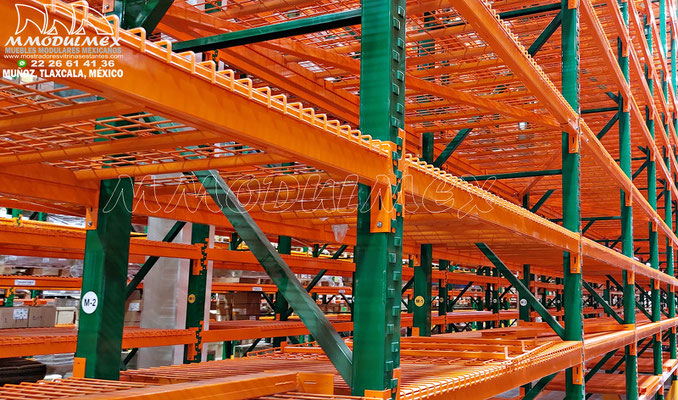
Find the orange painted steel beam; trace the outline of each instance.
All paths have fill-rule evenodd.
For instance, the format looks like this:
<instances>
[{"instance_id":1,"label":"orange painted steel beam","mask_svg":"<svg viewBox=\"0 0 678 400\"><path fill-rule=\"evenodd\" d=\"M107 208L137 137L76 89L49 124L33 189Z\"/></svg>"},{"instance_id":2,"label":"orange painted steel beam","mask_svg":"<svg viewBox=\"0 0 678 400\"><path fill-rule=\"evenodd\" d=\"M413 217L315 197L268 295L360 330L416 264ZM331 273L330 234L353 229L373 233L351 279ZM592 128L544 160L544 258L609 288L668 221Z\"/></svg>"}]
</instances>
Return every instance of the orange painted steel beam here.
<instances>
[{"instance_id":1,"label":"orange painted steel beam","mask_svg":"<svg viewBox=\"0 0 678 400\"><path fill-rule=\"evenodd\" d=\"M169 204L153 201L153 197L144 199L140 194L135 198L133 207L134 215L139 216L156 217L217 226L229 229L233 229L227 218L221 214L214 213L197 202L193 202L191 198L177 195ZM284 235L300 239L306 239L320 242L335 243L336 238L329 225L321 226L313 225L299 221L293 222L276 219L276 215L271 213L261 214L254 216L258 225L268 234ZM349 232L340 244L355 244L355 235Z\"/></svg>"},{"instance_id":2,"label":"orange painted steel beam","mask_svg":"<svg viewBox=\"0 0 678 400\"><path fill-rule=\"evenodd\" d=\"M184 161L165 162L138 166L113 167L102 169L95 169L77 171L75 174L78 179L88 180L92 179L96 180L113 179L122 176L138 176L157 175L187 171L195 171L211 169L235 169L245 167L269 164L277 164L291 161L289 157L262 153L237 155L213 158ZM172 137L166 139L166 141L171 141ZM205 143L204 140L199 143Z\"/></svg>"},{"instance_id":3,"label":"orange painted steel beam","mask_svg":"<svg viewBox=\"0 0 678 400\"><path fill-rule=\"evenodd\" d=\"M654 62L654 58L650 52L650 48L645 40L638 41L641 48L642 54L649 69L650 76L653 81L653 86L657 95L656 97L651 95L643 72L639 68L640 64L638 55L632 46L631 56L638 78L642 85L643 91L647 104L652 110L652 118L656 121L661 121L661 117L655 102L655 98L662 109L667 118L671 115L668 104L661 94L664 90L661 86L661 80ZM637 6L633 1L629 5L629 13L631 25L637 36L639 34L644 35L644 27L639 18ZM657 44L660 64L667 78L671 74L662 53L663 49L659 46L658 38L660 37L657 31L656 24L652 23L653 30L655 34L653 38L653 43ZM671 148L671 141L666 133L662 128L660 123L654 130L659 130L660 136L667 148ZM669 123L668 125L674 144L678 143L678 138L673 124ZM649 20L654 21L654 16L652 16L652 8L646 8ZM669 152L671 160L675 171L676 161L673 152ZM674 109L675 107L675 98L671 97L674 101ZM645 2L646 7L651 3ZM666 94L668 99L669 93ZM672 85L667 85L672 88Z\"/></svg>"},{"instance_id":4,"label":"orange painted steel beam","mask_svg":"<svg viewBox=\"0 0 678 400\"><path fill-rule=\"evenodd\" d=\"M202 332L201 337L203 343L220 342L234 340L244 340L269 337L296 336L309 334L308 330L301 322L277 321L270 321L272 323L247 325L240 327L233 327L229 328L227 324L211 323L211 329ZM334 329L339 332L347 332L353 330L353 322L333 322Z\"/></svg>"},{"instance_id":5,"label":"orange painted steel beam","mask_svg":"<svg viewBox=\"0 0 678 400\"><path fill-rule=\"evenodd\" d=\"M150 384L131 382L123 382L104 380L77 378L68 378L66 379L57 379L53 381L23 382L19 385L9 384L5 385L0 389L1 395L4 399L12 400L44 399L47 397L53 399L65 399L71 396L78 395L94 395L102 393L145 387Z\"/></svg>"},{"instance_id":6,"label":"orange painted steel beam","mask_svg":"<svg viewBox=\"0 0 678 400\"><path fill-rule=\"evenodd\" d=\"M615 54L612 49L602 26L590 1L591 0L580 0L581 17L587 25L590 30L594 32L594 43L600 52L607 68L612 70L612 75L619 91L621 92L624 102L628 102L631 95L630 87L623 75Z\"/></svg>"},{"instance_id":7,"label":"orange painted steel beam","mask_svg":"<svg viewBox=\"0 0 678 400\"><path fill-rule=\"evenodd\" d=\"M137 108L128 105L116 103L106 100L90 102L72 106L60 107L41 110L0 117L0 132L13 131L19 131L37 128L43 128L69 122L78 121L129 113L137 110Z\"/></svg>"},{"instance_id":8,"label":"orange painted steel beam","mask_svg":"<svg viewBox=\"0 0 678 400\"><path fill-rule=\"evenodd\" d=\"M100 142L93 142L85 145L69 146L56 149L22 153L0 156L0 167L30 163L50 162L95 157L123 152L131 152L185 146L193 146L219 140L219 136L210 133L197 131L172 134L164 134L113 140ZM87 170L74 174L79 179L87 178L94 179L98 178L93 171ZM104 173L102 179L107 179Z\"/></svg>"},{"instance_id":9,"label":"orange painted steel beam","mask_svg":"<svg viewBox=\"0 0 678 400\"><path fill-rule=\"evenodd\" d=\"M238 283L213 282L211 291L212 293L235 292L252 292L275 293L278 291L277 287L273 284L260 284ZM319 286L315 286L310 293L334 295L341 294L352 295L352 287L341 287ZM2 287L2 281L0 276L0 287Z\"/></svg>"},{"instance_id":10,"label":"orange painted steel beam","mask_svg":"<svg viewBox=\"0 0 678 400\"><path fill-rule=\"evenodd\" d=\"M246 375L224 377L195 382L189 382L145 387L98 394L96 398L100 400L178 400L198 398L202 400L219 400L223 399L242 400L299 390L300 386L296 372L260 372ZM70 397L70 400L86 400L87 396Z\"/></svg>"},{"instance_id":11,"label":"orange painted steel beam","mask_svg":"<svg viewBox=\"0 0 678 400\"><path fill-rule=\"evenodd\" d=\"M0 275L0 288L15 288L20 289L43 290L80 290L81 286L81 278L56 277L48 276L22 276L16 275L10 276L4 275Z\"/></svg>"},{"instance_id":12,"label":"orange painted steel beam","mask_svg":"<svg viewBox=\"0 0 678 400\"><path fill-rule=\"evenodd\" d=\"M54 255L63 258L67 256L82 259L84 254L85 238L85 232L83 228L59 226L54 224L31 221L22 221L23 226L15 226L15 220L9 219L0 219L0 242L5 249L9 249L12 245L25 247L24 255L40 256L46 251L55 251ZM132 237L130 241L130 256L153 256L188 259L197 259L201 257L199 246L179 243L169 243ZM352 262L345 260L335 260L323 257L315 258L310 256L288 255L282 256L291 268L317 272L326 268L331 273L345 274L349 276L356 268ZM217 247L207 249L208 259L215 262L215 268L219 268L221 263L231 269L241 269L247 264L253 265L249 269L262 270L255 257L249 251L234 251Z\"/></svg>"},{"instance_id":13,"label":"orange painted steel beam","mask_svg":"<svg viewBox=\"0 0 678 400\"><path fill-rule=\"evenodd\" d=\"M502 59L530 90L532 94L547 106L549 110L562 126L567 126L566 130L576 132L576 126L577 116L554 85L532 58L527 54L527 50L521 45L492 9L483 1L470 1L468 2L456 2L454 7L475 29L478 34L491 46L493 51Z\"/></svg>"},{"instance_id":14,"label":"orange painted steel beam","mask_svg":"<svg viewBox=\"0 0 678 400\"><path fill-rule=\"evenodd\" d=\"M71 353L75 352L77 344L77 330L73 327L57 327L55 328L38 328L6 329L0 330L0 346L2 357L20 357L49 354ZM191 344L196 342L196 335L194 330L169 330L125 328L123 335L122 348L131 348Z\"/></svg>"},{"instance_id":15,"label":"orange painted steel beam","mask_svg":"<svg viewBox=\"0 0 678 400\"><path fill-rule=\"evenodd\" d=\"M56 203L67 203L88 206L94 206L98 200L98 186L94 183L83 183L77 180L72 172L64 169L46 165L33 164L20 166L7 167L0 169L0 194L12 197L40 199Z\"/></svg>"},{"instance_id":16,"label":"orange painted steel beam","mask_svg":"<svg viewBox=\"0 0 678 400\"><path fill-rule=\"evenodd\" d=\"M85 233L84 229L77 230L36 228L37 227L17 227L0 224L0 243L6 244L30 245L40 248L50 248L78 252L81 258L84 253L85 239ZM135 255L190 259L200 259L200 251L199 246L186 244L152 241L132 237L130 241L130 254Z\"/></svg>"},{"instance_id":17,"label":"orange painted steel beam","mask_svg":"<svg viewBox=\"0 0 678 400\"><path fill-rule=\"evenodd\" d=\"M596 373L590 379L586 381L586 392L597 394L626 394L626 380L624 374L616 374ZM659 376L649 375L638 375L638 391L640 395L646 398L657 391L661 381ZM565 391L565 377L562 373L557 376L545 387L545 390L554 391Z\"/></svg>"}]
</instances>

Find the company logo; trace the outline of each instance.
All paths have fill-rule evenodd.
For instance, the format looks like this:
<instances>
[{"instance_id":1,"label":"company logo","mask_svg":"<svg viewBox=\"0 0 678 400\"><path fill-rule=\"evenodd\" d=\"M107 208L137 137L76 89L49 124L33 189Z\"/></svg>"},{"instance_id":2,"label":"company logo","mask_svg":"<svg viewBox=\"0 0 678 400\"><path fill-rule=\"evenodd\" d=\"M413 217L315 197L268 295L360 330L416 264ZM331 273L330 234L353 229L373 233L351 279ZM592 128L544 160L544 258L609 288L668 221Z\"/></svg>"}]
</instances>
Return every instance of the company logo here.
<instances>
[{"instance_id":1,"label":"company logo","mask_svg":"<svg viewBox=\"0 0 678 400\"><path fill-rule=\"evenodd\" d=\"M113 26L109 23L94 25L88 20L88 14L104 19L103 15L90 7L86 1L80 1L72 3L65 3L55 2L51 4L36 5L22 4L15 4L17 15L17 23L15 34L7 40L6 45L41 45L45 46L62 45L72 45L76 46L84 44L88 45L113 46L118 44L114 36ZM31 26L36 27L42 37L40 38L34 36L24 37L18 36ZM84 36L88 27L93 29L96 34L106 38L86 38L77 36ZM62 17L54 18L57 12L61 13Z\"/></svg>"}]
</instances>

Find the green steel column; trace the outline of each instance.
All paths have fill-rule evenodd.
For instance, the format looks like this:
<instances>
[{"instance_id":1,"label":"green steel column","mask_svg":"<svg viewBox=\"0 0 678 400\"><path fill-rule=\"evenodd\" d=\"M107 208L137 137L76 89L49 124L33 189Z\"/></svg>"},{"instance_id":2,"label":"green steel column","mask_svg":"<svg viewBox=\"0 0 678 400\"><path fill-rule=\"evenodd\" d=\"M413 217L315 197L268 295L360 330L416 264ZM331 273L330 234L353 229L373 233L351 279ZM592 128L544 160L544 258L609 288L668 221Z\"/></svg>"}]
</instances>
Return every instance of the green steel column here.
<instances>
[{"instance_id":1,"label":"green steel column","mask_svg":"<svg viewBox=\"0 0 678 400\"><path fill-rule=\"evenodd\" d=\"M492 304L493 292L491 284L487 283L485 287L485 310L490 311L492 310ZM488 277L492 275L492 268L488 267L484 269L484 275ZM491 329L493 326L491 321L487 321L484 323L485 329Z\"/></svg>"},{"instance_id":2,"label":"green steel column","mask_svg":"<svg viewBox=\"0 0 678 400\"><path fill-rule=\"evenodd\" d=\"M230 237L229 246L229 250L237 250L238 247L241 241L241 240L237 232L233 232Z\"/></svg>"},{"instance_id":3,"label":"green steel column","mask_svg":"<svg viewBox=\"0 0 678 400\"><path fill-rule=\"evenodd\" d=\"M422 160L427 162L427 163L433 164L434 146L434 136L433 132L426 132L422 134Z\"/></svg>"},{"instance_id":4,"label":"green steel column","mask_svg":"<svg viewBox=\"0 0 678 400\"><path fill-rule=\"evenodd\" d=\"M193 363L202 361L202 352L201 333L204 328L204 321L208 274L207 248L209 240L210 226L202 224L193 224L191 232L191 244L201 244L201 258L197 260L190 260L190 267L186 314L186 328L197 328L197 343L186 347L184 358L184 363ZM189 351L189 346L193 346L193 351Z\"/></svg>"},{"instance_id":5,"label":"green steel column","mask_svg":"<svg viewBox=\"0 0 678 400\"><path fill-rule=\"evenodd\" d=\"M280 291L277 291L274 306L275 304L275 310L276 318L280 321L284 321L288 320L288 315L289 304ZM292 242L291 237L285 236L278 236L278 253L287 255L291 254L291 248ZM283 337L278 337L273 339L273 347L279 347L282 341L286 339Z\"/></svg>"},{"instance_id":6,"label":"green steel column","mask_svg":"<svg viewBox=\"0 0 678 400\"><path fill-rule=\"evenodd\" d=\"M563 295L562 290L556 290L555 293L555 297L554 301L556 306L556 311L559 312L562 310L563 304ZM562 285L563 283L562 279L560 278L555 278L555 284L558 285Z\"/></svg>"},{"instance_id":7,"label":"green steel column","mask_svg":"<svg viewBox=\"0 0 678 400\"><path fill-rule=\"evenodd\" d=\"M519 320L529 322L531 319L530 315L531 311L528 301L523 296L519 296L519 302L518 306L519 310ZM531 287L532 275L530 271L530 265L525 264L523 267L523 284L531 291ZM530 210L529 193L523 196L522 203L523 208Z\"/></svg>"},{"instance_id":8,"label":"green steel column","mask_svg":"<svg viewBox=\"0 0 678 400\"><path fill-rule=\"evenodd\" d=\"M519 296L519 317L521 321L525 321L528 322L532 320L530 314L531 310L528 301L523 296ZM527 288L531 290L532 275L530 271L530 265L523 265L523 283Z\"/></svg>"},{"instance_id":9,"label":"green steel column","mask_svg":"<svg viewBox=\"0 0 678 400\"><path fill-rule=\"evenodd\" d=\"M579 8L568 8L569 0L561 0L562 23L561 27L562 33L561 41L562 49L562 92L564 97L575 111L579 114ZM563 227L574 232L581 232L580 191L580 152L570 152L569 135L566 131L562 133L562 157ZM582 302L582 279L581 272L574 272L571 268L573 263L571 258L579 256L564 251L564 324L564 340L582 341L583 337ZM574 369L569 367L566 371L566 400L584 400L584 381L575 383Z\"/></svg>"},{"instance_id":10,"label":"green steel column","mask_svg":"<svg viewBox=\"0 0 678 400\"><path fill-rule=\"evenodd\" d=\"M500 310L500 296L499 285L495 283L496 284L492 284L492 301L491 310L494 314L498 314ZM498 277L500 276L498 268L493 268L492 275L494 277ZM498 327L501 325L499 321L495 322L496 321L491 321L491 323L493 328Z\"/></svg>"},{"instance_id":11,"label":"green steel column","mask_svg":"<svg viewBox=\"0 0 678 400\"><path fill-rule=\"evenodd\" d=\"M661 44L659 47L664 56L667 57L667 30L666 7L666 0L659 0L659 9L660 31L660 40Z\"/></svg>"},{"instance_id":12,"label":"green steel column","mask_svg":"<svg viewBox=\"0 0 678 400\"><path fill-rule=\"evenodd\" d=\"M630 120L629 112L624 112L624 101L619 94L621 100L619 106L619 119L618 123L619 131L620 161L620 167L628 177L632 177L631 164L631 153ZM632 206L628 205L626 193L622 190L620 194L621 214L621 233L622 253L629 258L634 258ZM625 346L625 355L626 398L630 400L638 399L638 378L637 357L634 350L631 346ZM626 270L623 274L623 300L624 320L625 324L635 324L636 318L635 286L632 278ZM623 55L621 38L617 40L619 66L627 82L629 82L629 58ZM628 7L626 2L618 2L625 25L628 30Z\"/></svg>"},{"instance_id":13,"label":"green steel column","mask_svg":"<svg viewBox=\"0 0 678 400\"><path fill-rule=\"evenodd\" d=\"M413 327L418 329L420 336L431 336L431 308L432 286L432 244L422 244L420 252L420 265L414 267L414 291Z\"/></svg>"},{"instance_id":14,"label":"green steel column","mask_svg":"<svg viewBox=\"0 0 678 400\"><path fill-rule=\"evenodd\" d=\"M431 310L432 306L431 302L432 292L432 244L422 244L420 248L420 265L414 267L414 279L413 298L414 302L413 315L413 328L417 328L419 332L419 336L431 336ZM433 132L426 132L422 134L422 160L431 163L433 162L434 136Z\"/></svg>"},{"instance_id":15,"label":"green steel column","mask_svg":"<svg viewBox=\"0 0 678 400\"><path fill-rule=\"evenodd\" d=\"M127 178L101 181L96 225L87 229L86 236L76 357L85 359L85 377L90 378L115 380L119 379L124 314L125 296L127 281L130 230L133 193L133 179Z\"/></svg>"},{"instance_id":16,"label":"green steel column","mask_svg":"<svg viewBox=\"0 0 678 400\"><path fill-rule=\"evenodd\" d=\"M439 297L438 315L442 316L447 314L448 308L448 295L449 297L447 282L443 279L438 281L439 286L439 290L438 299ZM441 259L439 262L439 271L447 271L450 265L450 261ZM440 333L446 333L449 326L445 325L445 326L440 328Z\"/></svg>"},{"instance_id":17,"label":"green steel column","mask_svg":"<svg viewBox=\"0 0 678 400\"><path fill-rule=\"evenodd\" d=\"M353 377L351 387L353 395L364 395L365 390L390 391L393 398L398 382L393 370L400 369L400 322L402 275L402 202L399 195L402 176L398 163L402 155L402 140L399 136L399 130L404 129L405 95L405 0L362 0L360 110L360 127L362 132L380 140L396 143L397 149L392 154L392 171L383 171L389 175L394 174L398 182L392 189L392 201L387 200L381 204L394 204L396 217L390 221L385 233L371 227L370 210L379 193L368 186L360 184L358 191L357 243L355 256L356 268L355 279Z\"/></svg>"},{"instance_id":18,"label":"green steel column","mask_svg":"<svg viewBox=\"0 0 678 400\"><path fill-rule=\"evenodd\" d=\"M648 202L655 211L657 210L657 194L656 163L654 159L650 156L647 168L648 194ZM659 259L658 234L656 225L651 222L649 224L649 236L650 264L653 269L659 269ZM662 351L661 336L653 338L653 371L655 375L662 375ZM658 322L661 318L661 314L660 310L661 304L660 291L658 287L652 279L651 299L652 313L652 322ZM647 42L650 49L650 55L653 51L653 38L651 25L655 21L648 21L645 15L645 33ZM655 122L651 115L651 109L646 105L646 123L653 140L655 136ZM645 75L651 94L654 92L653 81L649 71L649 65L645 64ZM658 393L656 398L660 399L663 398L663 394Z\"/></svg>"},{"instance_id":19,"label":"green steel column","mask_svg":"<svg viewBox=\"0 0 678 400\"><path fill-rule=\"evenodd\" d=\"M665 221L669 228L673 231L673 204L671 191L667 181L664 185L664 195ZM671 239L667 237L666 240L666 273L671 276L674 276L674 251ZM675 317L675 295L670 285L666 286L667 299L666 299L669 316L669 318ZM669 347L670 359L676 359L676 335L671 332L669 335ZM670 158L665 152L664 160L669 172L671 171L670 164Z\"/></svg>"}]
</instances>

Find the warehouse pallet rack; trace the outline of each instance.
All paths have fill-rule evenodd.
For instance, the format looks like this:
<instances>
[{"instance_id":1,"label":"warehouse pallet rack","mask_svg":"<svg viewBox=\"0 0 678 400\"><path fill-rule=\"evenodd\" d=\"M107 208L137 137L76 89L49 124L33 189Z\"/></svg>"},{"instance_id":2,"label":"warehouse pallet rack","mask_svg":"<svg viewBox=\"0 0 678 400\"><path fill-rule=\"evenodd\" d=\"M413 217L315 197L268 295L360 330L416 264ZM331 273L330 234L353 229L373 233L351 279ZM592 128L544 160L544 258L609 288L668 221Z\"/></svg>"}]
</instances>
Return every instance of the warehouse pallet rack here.
<instances>
[{"instance_id":1,"label":"warehouse pallet rack","mask_svg":"<svg viewBox=\"0 0 678 400\"><path fill-rule=\"evenodd\" d=\"M88 15L87 35L108 30L121 42L122 57L115 62L125 79L2 80L0 130L4 144L0 154L1 205L17 209L87 216L87 232L72 240L72 258L85 258L82 290L99 292L103 306L80 323L76 349L78 375L107 382L78 379L5 388L0 396L55 393L69 398L96 391L109 398L188 398L198 391L213 399L226 394L243 398L291 398L333 393L374 398L487 398L523 384L523 398L533 399L543 388L564 389L568 399L583 399L588 392L624 393L628 399L662 396L665 381L675 382L676 340L674 199L678 199L676 147L676 4L672 0L444 1L263 1L195 4L182 1L116 2L108 21ZM192 222L195 236L205 235L205 223L236 231L303 322L318 344L292 346L247 358L124 373L125 382L115 382L123 337L121 314L128 256L185 257L202 266L206 259L198 246L152 245L128 239L130 222L152 216ZM431 336L433 261L443 270L454 264L491 267L518 291L520 326ZM343 340L296 279L285 258L276 253L269 242L289 243L289 239L354 246L353 337ZM404 255L419 255L413 271L413 338L400 338ZM562 289L562 321L558 321L529 290L533 275L551 276ZM25 0L59 21L70 17L68 7L56 0ZM589 293L610 317L584 320L583 290ZM0 3L0 37L14 33L12 3ZM599 371L623 348L624 356L610 370L624 369L624 375L603 374ZM210 369L238 371L232 377L208 379ZM205 274L192 275L193 287L205 294ZM346 237L337 241L331 225L349 225ZM196 381L178 383L170 377L196 371ZM652 347L651 373L647 377L644 353ZM303 376L308 367L333 376ZM161 41L147 41L147 32L161 32ZM112 197L122 200L106 212L102 209ZM190 320L188 328L199 328L201 321ZM530 321L532 311L544 322Z\"/></svg>"}]
</instances>

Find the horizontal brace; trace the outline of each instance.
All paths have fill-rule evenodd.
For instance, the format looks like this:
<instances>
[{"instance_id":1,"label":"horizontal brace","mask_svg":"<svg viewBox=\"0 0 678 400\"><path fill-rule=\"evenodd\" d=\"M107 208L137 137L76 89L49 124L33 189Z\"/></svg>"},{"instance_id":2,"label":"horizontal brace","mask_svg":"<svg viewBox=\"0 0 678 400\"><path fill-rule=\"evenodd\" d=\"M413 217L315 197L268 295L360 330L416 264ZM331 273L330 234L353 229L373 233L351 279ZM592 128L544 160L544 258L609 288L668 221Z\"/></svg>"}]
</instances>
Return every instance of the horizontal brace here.
<instances>
[{"instance_id":1,"label":"horizontal brace","mask_svg":"<svg viewBox=\"0 0 678 400\"><path fill-rule=\"evenodd\" d=\"M478 175L464 176L460 178L466 181L478 181L494 179L509 179L530 177L545 176L558 175L562 174L562 169L552 169L548 170L532 171L527 171L507 173L502 173L482 175Z\"/></svg>"},{"instance_id":2,"label":"horizontal brace","mask_svg":"<svg viewBox=\"0 0 678 400\"><path fill-rule=\"evenodd\" d=\"M200 52L210 51L288 37L329 30L354 25L361 24L361 9L299 19L245 30L230 32L213 36L185 41L172 44L172 51L181 52L187 51Z\"/></svg>"},{"instance_id":3,"label":"horizontal brace","mask_svg":"<svg viewBox=\"0 0 678 400\"><path fill-rule=\"evenodd\" d=\"M618 111L620 107L603 107L605 108L601 108L589 109L581 110L581 114L590 114L607 112Z\"/></svg>"}]
</instances>

